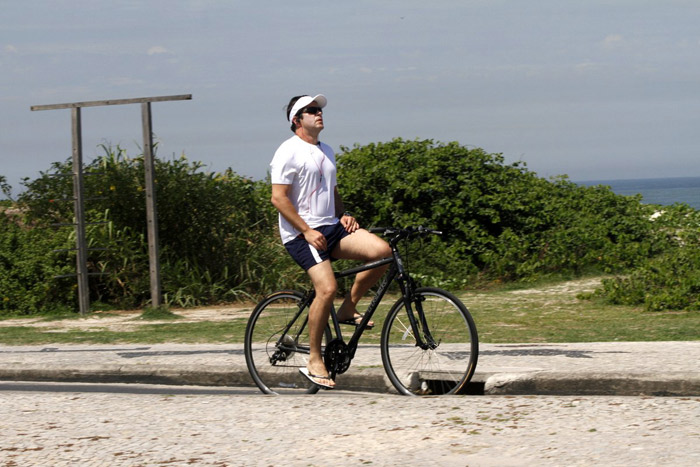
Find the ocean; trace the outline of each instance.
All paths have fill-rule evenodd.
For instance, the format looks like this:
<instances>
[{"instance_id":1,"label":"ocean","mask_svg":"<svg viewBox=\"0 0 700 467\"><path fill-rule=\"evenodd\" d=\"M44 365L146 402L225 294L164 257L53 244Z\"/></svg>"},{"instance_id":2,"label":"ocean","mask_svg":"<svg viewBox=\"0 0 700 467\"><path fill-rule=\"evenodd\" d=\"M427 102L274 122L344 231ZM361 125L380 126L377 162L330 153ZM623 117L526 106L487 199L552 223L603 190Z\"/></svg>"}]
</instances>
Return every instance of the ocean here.
<instances>
[{"instance_id":1,"label":"ocean","mask_svg":"<svg viewBox=\"0 0 700 467\"><path fill-rule=\"evenodd\" d=\"M687 204L695 209L700 210L700 177L677 177L673 178L636 179L620 180L578 181L574 183L586 186L605 185L610 187L614 193L621 195L631 195L642 194L642 203L665 205L671 205L675 203L683 203Z\"/></svg>"}]
</instances>

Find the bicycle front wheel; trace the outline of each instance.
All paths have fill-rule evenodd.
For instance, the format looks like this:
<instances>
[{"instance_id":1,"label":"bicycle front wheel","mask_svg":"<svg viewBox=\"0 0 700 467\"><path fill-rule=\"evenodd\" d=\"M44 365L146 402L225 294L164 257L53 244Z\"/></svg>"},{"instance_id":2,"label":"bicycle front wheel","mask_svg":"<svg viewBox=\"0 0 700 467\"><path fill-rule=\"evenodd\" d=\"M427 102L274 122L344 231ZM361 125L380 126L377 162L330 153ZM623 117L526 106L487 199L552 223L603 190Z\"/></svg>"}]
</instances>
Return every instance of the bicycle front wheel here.
<instances>
[{"instance_id":1,"label":"bicycle front wheel","mask_svg":"<svg viewBox=\"0 0 700 467\"><path fill-rule=\"evenodd\" d=\"M300 311L300 306L303 296L300 292L293 291L277 292L267 297L256 306L249 319L246 330L244 345L245 358L248 369L255 383L264 394L286 394L315 393L320 389L299 373L299 369L307 366L309 355L308 307ZM330 329L327 325L322 343L324 347L331 338Z\"/></svg>"},{"instance_id":2,"label":"bicycle front wheel","mask_svg":"<svg viewBox=\"0 0 700 467\"><path fill-rule=\"evenodd\" d=\"M420 288L415 291L415 299L412 305L412 312L416 319L421 339L424 343L430 343L427 335L431 335L433 345L429 348L424 349L419 346L408 316L404 301L400 299L390 310L383 327L381 339L381 352L383 364L388 377L401 395L429 395L458 394L464 390L475 371L478 355L478 338L475 324L468 310L460 300L448 292L435 288ZM421 321L420 308L425 316L426 329Z\"/></svg>"}]
</instances>

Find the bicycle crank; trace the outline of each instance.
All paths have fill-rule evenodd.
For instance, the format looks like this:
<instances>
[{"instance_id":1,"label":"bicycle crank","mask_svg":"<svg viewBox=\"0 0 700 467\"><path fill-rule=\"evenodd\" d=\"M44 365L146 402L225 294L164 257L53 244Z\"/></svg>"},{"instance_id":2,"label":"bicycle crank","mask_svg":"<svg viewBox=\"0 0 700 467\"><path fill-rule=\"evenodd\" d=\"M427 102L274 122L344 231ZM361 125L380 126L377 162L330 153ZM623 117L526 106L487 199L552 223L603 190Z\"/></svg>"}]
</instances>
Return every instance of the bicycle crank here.
<instances>
[{"instance_id":1,"label":"bicycle crank","mask_svg":"<svg viewBox=\"0 0 700 467\"><path fill-rule=\"evenodd\" d=\"M335 378L336 374L342 374L348 370L351 361L348 347L345 342L339 339L332 339L326 346L324 354L325 365L331 375L331 378Z\"/></svg>"}]
</instances>

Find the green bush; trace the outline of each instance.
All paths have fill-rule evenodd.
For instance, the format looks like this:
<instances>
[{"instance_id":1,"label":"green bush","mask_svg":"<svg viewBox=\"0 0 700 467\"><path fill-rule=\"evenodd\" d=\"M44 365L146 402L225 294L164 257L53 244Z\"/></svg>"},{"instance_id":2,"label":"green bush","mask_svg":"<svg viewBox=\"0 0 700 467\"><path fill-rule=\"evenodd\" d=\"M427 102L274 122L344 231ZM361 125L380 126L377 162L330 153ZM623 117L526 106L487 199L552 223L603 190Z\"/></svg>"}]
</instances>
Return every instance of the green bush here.
<instances>
[{"instance_id":1,"label":"green bush","mask_svg":"<svg viewBox=\"0 0 700 467\"><path fill-rule=\"evenodd\" d=\"M654 241L652 226L648 221L649 209L641 204L639 198L618 196L605 187L581 187L564 178L546 180L527 170L523 163L505 164L502 156L464 147L457 143L439 144L431 140L413 141L397 139L390 142L345 148L338 158L339 186L346 206L366 225L422 225L444 231L444 237L430 239L418 254L418 269L440 279L447 277L464 280L477 276L491 280L530 280L549 275L581 274L586 271L616 271L632 266L661 247Z\"/></svg>"},{"instance_id":2,"label":"green bush","mask_svg":"<svg viewBox=\"0 0 700 467\"><path fill-rule=\"evenodd\" d=\"M655 218L654 222L658 227L658 235L664 237L670 243L675 244L675 248L670 248L662 254L652 258L626 275L604 280L602 286L595 294L611 304L642 305L648 311L675 310L700 310L700 213L684 205L678 205L673 207L666 207L659 211L660 216Z\"/></svg>"},{"instance_id":3,"label":"green bush","mask_svg":"<svg viewBox=\"0 0 700 467\"><path fill-rule=\"evenodd\" d=\"M303 276L287 257L276 230L277 215L270 202L270 184L239 176L229 169L221 173L206 173L200 163L189 162L184 156L173 160L156 159L155 170L161 264L162 290L167 304L179 306L203 305L264 294L281 285L294 286ZM90 278L91 301L126 307L141 307L149 303L150 289L147 245L143 157L129 158L121 148L104 148L106 153L85 166L86 219L103 223L87 227L89 254L89 272L106 274ZM27 189L18 200L27 214L27 221L45 233L50 231L49 223L72 222L72 203L62 201L72 197L71 177L61 176L71 172L70 162L53 164L50 171L25 184Z\"/></svg>"},{"instance_id":4,"label":"green bush","mask_svg":"<svg viewBox=\"0 0 700 467\"><path fill-rule=\"evenodd\" d=\"M29 314L48 311L59 312L73 308L77 302L75 295L75 279L54 277L74 272L74 263L70 263L68 251L55 251L71 248L68 236L64 230L54 235L49 235L44 231L24 225L21 213L9 214L0 208L0 315Z\"/></svg>"},{"instance_id":5,"label":"green bush","mask_svg":"<svg viewBox=\"0 0 700 467\"><path fill-rule=\"evenodd\" d=\"M7 180L5 176L0 175L0 190L7 199L0 201L0 205L6 205L4 206L10 205L9 200L13 199L11 196L12 188L7 182Z\"/></svg>"},{"instance_id":6,"label":"green bush","mask_svg":"<svg viewBox=\"0 0 700 467\"><path fill-rule=\"evenodd\" d=\"M622 274L618 278L607 280L598 295L616 303L643 304L649 309L698 309L700 281L697 270L700 258L698 213L684 205L664 209L664 215L653 214L659 208L642 204L640 198L615 195L608 187L580 187L564 177L546 180L531 172L521 163L505 164L502 156L452 143L396 139L389 142L344 148L338 156L338 185L345 204L365 227L422 225L444 231L445 235L407 244L407 266L422 283L456 289L492 281L530 281L549 276L567 277L590 273ZM207 173L202 165L182 157L171 160L156 159L155 171L161 257L162 289L167 306L195 306L259 296L279 288L309 287L308 278L283 249L277 229L277 213L270 202L270 183L248 180L229 169L221 173ZM53 228L51 224L73 222L71 167L69 162L55 163L35 180L23 182L27 189L16 201L0 204L0 314L37 313L76 307L75 278L54 278L75 271L75 253L57 250L75 248L74 233L70 227ZM143 307L149 305L150 289L142 157L129 158L121 148L105 148L105 154L85 166L86 218L92 222L87 228L89 272L104 274L90 276L90 301L112 307ZM0 175L0 189L9 197L11 190Z\"/></svg>"}]
</instances>

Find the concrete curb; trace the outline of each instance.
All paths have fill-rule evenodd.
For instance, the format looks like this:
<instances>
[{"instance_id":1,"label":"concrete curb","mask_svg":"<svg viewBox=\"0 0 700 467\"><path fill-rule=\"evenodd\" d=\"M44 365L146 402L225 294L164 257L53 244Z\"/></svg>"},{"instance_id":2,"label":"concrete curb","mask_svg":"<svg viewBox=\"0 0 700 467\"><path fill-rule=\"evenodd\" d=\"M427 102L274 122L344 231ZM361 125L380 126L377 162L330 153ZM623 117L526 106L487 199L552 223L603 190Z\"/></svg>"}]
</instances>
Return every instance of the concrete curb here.
<instances>
[{"instance_id":1,"label":"concrete curb","mask_svg":"<svg viewBox=\"0 0 700 467\"><path fill-rule=\"evenodd\" d=\"M685 372L649 373L612 373L590 372L574 373L552 372L517 373L500 373L490 374L477 372L470 383L469 394L499 395L606 395L629 396L647 395L652 396L700 397L700 378L690 376ZM79 369L71 365L5 365L0 368L0 381L115 383L209 386L254 386L246 366L158 365L82 365ZM385 393L396 392L381 368L372 368L353 371L338 376L337 383L342 390Z\"/></svg>"},{"instance_id":2,"label":"concrete curb","mask_svg":"<svg viewBox=\"0 0 700 467\"><path fill-rule=\"evenodd\" d=\"M9 381L73 382L96 383L126 383L203 386L251 386L253 382L246 368L226 366L172 365L144 366L103 364L101 365L85 365L78 368L68 365L35 366L19 365L5 366L0 368L0 380Z\"/></svg>"},{"instance_id":3,"label":"concrete curb","mask_svg":"<svg viewBox=\"0 0 700 467\"><path fill-rule=\"evenodd\" d=\"M596 372L574 373L550 372L539 372L526 374L496 374L486 379L483 393L491 395L600 395L635 396L639 395L662 396L700 396L700 379L691 377L686 373L681 372L667 373L600 373Z\"/></svg>"},{"instance_id":4,"label":"concrete curb","mask_svg":"<svg viewBox=\"0 0 700 467\"><path fill-rule=\"evenodd\" d=\"M481 344L477 372L466 389L467 394L504 395L570 395L633 396L637 395L695 397L700 396L700 374L697 363L700 359L700 341L681 342L624 342L513 344ZM94 345L57 344L37 346L7 346L0 349L0 380L38 382L132 383L201 386L255 387L247 369L242 344L210 344ZM344 390L396 394L382 367L379 347L373 344L359 347L349 371L337 377L338 388Z\"/></svg>"}]
</instances>

